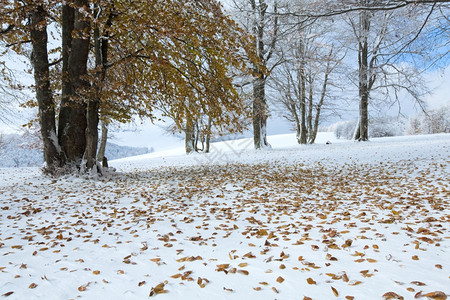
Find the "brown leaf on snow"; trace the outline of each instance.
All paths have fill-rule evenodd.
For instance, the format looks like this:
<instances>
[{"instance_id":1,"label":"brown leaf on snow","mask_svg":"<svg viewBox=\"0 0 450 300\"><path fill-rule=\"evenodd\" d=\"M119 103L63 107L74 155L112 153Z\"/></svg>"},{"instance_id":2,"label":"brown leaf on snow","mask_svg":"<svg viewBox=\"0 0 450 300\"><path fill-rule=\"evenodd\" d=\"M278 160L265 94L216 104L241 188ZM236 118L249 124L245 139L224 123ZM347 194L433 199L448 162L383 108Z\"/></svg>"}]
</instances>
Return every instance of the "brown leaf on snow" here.
<instances>
[{"instance_id":1,"label":"brown leaf on snow","mask_svg":"<svg viewBox=\"0 0 450 300\"><path fill-rule=\"evenodd\" d=\"M282 283L284 280L284 278L280 276L275 280L279 283Z\"/></svg>"},{"instance_id":2,"label":"brown leaf on snow","mask_svg":"<svg viewBox=\"0 0 450 300\"><path fill-rule=\"evenodd\" d=\"M260 229L257 233L257 235L262 236L267 236L268 234L267 230L263 229Z\"/></svg>"},{"instance_id":3,"label":"brown leaf on snow","mask_svg":"<svg viewBox=\"0 0 450 300\"><path fill-rule=\"evenodd\" d=\"M13 294L14 292L15 291L12 291L2 294L3 297L7 297Z\"/></svg>"},{"instance_id":4,"label":"brown leaf on snow","mask_svg":"<svg viewBox=\"0 0 450 300\"><path fill-rule=\"evenodd\" d=\"M339 295L339 291L338 293L337 289L332 286L331 287L331 288L333 292L333 293L337 298Z\"/></svg>"},{"instance_id":5,"label":"brown leaf on snow","mask_svg":"<svg viewBox=\"0 0 450 300\"><path fill-rule=\"evenodd\" d=\"M447 299L447 295L444 292L440 291L434 291L436 292L432 292L425 294L421 295L432 299L442 300L446 300Z\"/></svg>"},{"instance_id":6,"label":"brown leaf on snow","mask_svg":"<svg viewBox=\"0 0 450 300\"><path fill-rule=\"evenodd\" d=\"M249 275L249 272L246 270L238 270L237 272L244 275Z\"/></svg>"},{"instance_id":7,"label":"brown leaf on snow","mask_svg":"<svg viewBox=\"0 0 450 300\"><path fill-rule=\"evenodd\" d=\"M221 272L219 271L223 271L229 268L230 265L228 264L219 264L218 266L217 264L217 268L216 271Z\"/></svg>"},{"instance_id":8,"label":"brown leaf on snow","mask_svg":"<svg viewBox=\"0 0 450 300\"><path fill-rule=\"evenodd\" d=\"M425 286L426 284L422 282L418 281L413 281L410 283L418 286Z\"/></svg>"},{"instance_id":9,"label":"brown leaf on snow","mask_svg":"<svg viewBox=\"0 0 450 300\"><path fill-rule=\"evenodd\" d=\"M383 293L383 298L386 299L396 299L403 300L404 298L404 297L393 292L388 292L384 294Z\"/></svg>"},{"instance_id":10,"label":"brown leaf on snow","mask_svg":"<svg viewBox=\"0 0 450 300\"><path fill-rule=\"evenodd\" d=\"M87 290L87 288L90 284L90 282L86 284L78 287L78 291L83 292Z\"/></svg>"},{"instance_id":11,"label":"brown leaf on snow","mask_svg":"<svg viewBox=\"0 0 450 300\"><path fill-rule=\"evenodd\" d=\"M167 293L167 292L164 288L165 284L163 283L161 283L155 286L156 287L151 288L151 290L149 294L149 297L151 297L158 294Z\"/></svg>"},{"instance_id":12,"label":"brown leaf on snow","mask_svg":"<svg viewBox=\"0 0 450 300\"><path fill-rule=\"evenodd\" d=\"M28 288L31 289L33 289L37 287L37 284L33 283L31 283Z\"/></svg>"},{"instance_id":13,"label":"brown leaf on snow","mask_svg":"<svg viewBox=\"0 0 450 300\"><path fill-rule=\"evenodd\" d=\"M316 280L315 282L312 278L307 278L307 283L311 285L315 284L314 285L316 284Z\"/></svg>"}]
</instances>

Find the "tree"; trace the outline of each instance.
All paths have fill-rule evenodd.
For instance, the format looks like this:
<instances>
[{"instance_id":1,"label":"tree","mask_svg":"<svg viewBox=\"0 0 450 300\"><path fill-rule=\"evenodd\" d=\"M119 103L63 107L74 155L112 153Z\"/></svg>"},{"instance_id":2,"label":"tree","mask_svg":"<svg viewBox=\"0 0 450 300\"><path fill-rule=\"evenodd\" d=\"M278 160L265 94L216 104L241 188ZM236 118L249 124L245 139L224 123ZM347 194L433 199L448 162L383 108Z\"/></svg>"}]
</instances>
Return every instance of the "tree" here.
<instances>
[{"instance_id":1,"label":"tree","mask_svg":"<svg viewBox=\"0 0 450 300\"><path fill-rule=\"evenodd\" d=\"M448 19L443 12L449 10L448 1L410 1L406 0L392 1L348 0L344 1L327 1L318 6L318 1L311 2L305 9L293 14L314 20L332 16L343 15L348 20L357 45L358 67L356 78L359 97L359 120L355 135L355 140L364 141L368 139L369 116L369 104L377 98L383 98L398 103L398 94L400 90L405 90L422 108L424 104L421 99L424 90L423 82L420 78L420 70L416 69L417 63L416 59L421 60L431 52L437 53L438 59L448 55L448 41L441 42L440 38L429 38L436 32L449 27L442 24L448 23ZM418 47L419 36L428 35L428 42ZM447 45L447 50L441 51L434 50L439 42L443 50ZM438 15L437 20L432 21L432 15ZM433 65L435 60L431 59ZM426 29L428 25L428 34Z\"/></svg>"},{"instance_id":2,"label":"tree","mask_svg":"<svg viewBox=\"0 0 450 300\"><path fill-rule=\"evenodd\" d=\"M285 62L274 73L272 80L274 84L273 88L280 92L280 99L283 107L283 116L295 125L298 144L314 143L316 138L322 112L327 99L331 98L329 87L336 84L330 81L332 73L340 65L345 53L335 45L334 36L329 34L333 22L325 22L310 24L292 21L297 24L294 31L287 36L282 43Z\"/></svg>"},{"instance_id":3,"label":"tree","mask_svg":"<svg viewBox=\"0 0 450 300\"><path fill-rule=\"evenodd\" d=\"M134 113L141 117L152 116L152 111L156 105L164 105L179 117L196 117L205 112L212 116L219 129L229 126L245 111L229 75L230 68L242 70L246 69L245 63L237 53L246 47L250 40L231 19L224 15L219 4L215 0L192 1L171 0L162 2L157 0L149 1L144 5L135 1L119 1L80 0L66 1L61 7L58 1L13 1L3 0L0 10L1 22L1 39L12 42L18 54L23 54L23 44L30 40L33 50L31 59L34 70L36 97L39 108L40 124L44 142L44 155L48 171L53 174L64 168L82 170L96 167L99 113L106 119L128 120ZM62 63L61 76L54 78L50 69L60 61L50 62L49 57L52 51L48 49L48 25L61 29L61 59ZM60 86L60 97L54 97ZM58 127L56 127L56 112L58 112ZM246 52L252 57L251 51L247 48Z\"/></svg>"},{"instance_id":4,"label":"tree","mask_svg":"<svg viewBox=\"0 0 450 300\"><path fill-rule=\"evenodd\" d=\"M270 147L266 137L266 133L268 113L268 106L266 92L267 79L271 71L277 67L282 61L281 57L275 58L277 50L276 47L278 42L281 37L281 32L278 14L279 6L279 1L253 0L243 0L239 1L233 0L234 8L239 16L236 17L242 19L241 23L247 31L253 35L254 39L252 46L259 60L253 62L252 79L252 117L254 145L255 149L262 149Z\"/></svg>"}]
</instances>

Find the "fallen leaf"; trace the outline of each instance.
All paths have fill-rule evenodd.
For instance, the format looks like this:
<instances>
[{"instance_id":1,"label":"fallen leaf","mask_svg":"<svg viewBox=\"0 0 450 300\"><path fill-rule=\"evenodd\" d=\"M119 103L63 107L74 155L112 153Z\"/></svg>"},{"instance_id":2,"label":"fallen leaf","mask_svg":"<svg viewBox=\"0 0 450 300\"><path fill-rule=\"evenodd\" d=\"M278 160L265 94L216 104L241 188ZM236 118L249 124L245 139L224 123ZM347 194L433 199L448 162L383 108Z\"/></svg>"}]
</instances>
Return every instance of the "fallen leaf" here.
<instances>
[{"instance_id":1,"label":"fallen leaf","mask_svg":"<svg viewBox=\"0 0 450 300\"><path fill-rule=\"evenodd\" d=\"M149 295L150 297L158 294L166 293L168 291L164 290L165 283L161 283L155 286L156 287L151 288L150 294Z\"/></svg>"},{"instance_id":2,"label":"fallen leaf","mask_svg":"<svg viewBox=\"0 0 450 300\"><path fill-rule=\"evenodd\" d=\"M432 292L425 294L422 295L425 297L427 297L433 299L442 300L446 300L447 298L447 296L444 292L440 291L434 291L436 292Z\"/></svg>"},{"instance_id":3,"label":"fallen leaf","mask_svg":"<svg viewBox=\"0 0 450 300\"><path fill-rule=\"evenodd\" d=\"M316 280L315 282L312 278L307 278L307 283L311 285L316 284Z\"/></svg>"},{"instance_id":4,"label":"fallen leaf","mask_svg":"<svg viewBox=\"0 0 450 300\"><path fill-rule=\"evenodd\" d=\"M418 281L413 281L410 283L418 286L425 286L426 284L422 282Z\"/></svg>"},{"instance_id":5,"label":"fallen leaf","mask_svg":"<svg viewBox=\"0 0 450 300\"><path fill-rule=\"evenodd\" d=\"M280 276L275 280L279 283L282 283L284 280L284 278Z\"/></svg>"},{"instance_id":6,"label":"fallen leaf","mask_svg":"<svg viewBox=\"0 0 450 300\"><path fill-rule=\"evenodd\" d=\"M37 284L33 283L31 283L28 288L31 289L33 289L37 287Z\"/></svg>"},{"instance_id":7,"label":"fallen leaf","mask_svg":"<svg viewBox=\"0 0 450 300\"><path fill-rule=\"evenodd\" d=\"M331 288L333 292L333 293L337 298L339 295L339 294L337 290L338 289L335 289L332 285Z\"/></svg>"},{"instance_id":8,"label":"fallen leaf","mask_svg":"<svg viewBox=\"0 0 450 300\"><path fill-rule=\"evenodd\" d=\"M393 292L388 292L384 294L383 293L383 298L386 299L397 299L402 300L405 298Z\"/></svg>"},{"instance_id":9,"label":"fallen leaf","mask_svg":"<svg viewBox=\"0 0 450 300\"><path fill-rule=\"evenodd\" d=\"M78 287L78 291L83 292L87 290L87 288L90 284L90 282L86 284Z\"/></svg>"},{"instance_id":10,"label":"fallen leaf","mask_svg":"<svg viewBox=\"0 0 450 300\"><path fill-rule=\"evenodd\" d=\"M249 272L246 270L238 270L237 272L244 275L249 275Z\"/></svg>"}]
</instances>

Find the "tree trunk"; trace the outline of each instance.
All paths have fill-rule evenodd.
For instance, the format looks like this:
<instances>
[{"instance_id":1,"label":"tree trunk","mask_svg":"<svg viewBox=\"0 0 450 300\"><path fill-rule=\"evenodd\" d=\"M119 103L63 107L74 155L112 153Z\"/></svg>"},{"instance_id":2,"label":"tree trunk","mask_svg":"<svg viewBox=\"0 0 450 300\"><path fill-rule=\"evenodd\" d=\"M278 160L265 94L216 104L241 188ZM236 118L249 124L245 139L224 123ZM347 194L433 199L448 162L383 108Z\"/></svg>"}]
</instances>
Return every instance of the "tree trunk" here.
<instances>
[{"instance_id":1,"label":"tree trunk","mask_svg":"<svg viewBox=\"0 0 450 300\"><path fill-rule=\"evenodd\" d=\"M311 74L309 74L309 80L308 99L308 103L307 122L307 143L313 144L311 142L311 140L313 132L313 101L314 97L313 92L313 79Z\"/></svg>"},{"instance_id":2,"label":"tree trunk","mask_svg":"<svg viewBox=\"0 0 450 300\"><path fill-rule=\"evenodd\" d=\"M198 152L200 149L198 148L198 144L200 136L200 133L198 119L194 124L194 151Z\"/></svg>"},{"instance_id":3,"label":"tree trunk","mask_svg":"<svg viewBox=\"0 0 450 300\"><path fill-rule=\"evenodd\" d=\"M370 18L367 11L361 11L360 14L360 19L359 23L360 28L359 47L358 59L359 67L359 94L360 98L359 115L359 129L355 135L355 139L359 141L368 141L368 124L369 120L368 115L368 105L370 89L369 85L368 54L368 35L370 28Z\"/></svg>"},{"instance_id":4,"label":"tree trunk","mask_svg":"<svg viewBox=\"0 0 450 300\"><path fill-rule=\"evenodd\" d=\"M84 159L86 162L86 169L92 169L96 164L96 160L98 141L99 106L106 69L108 44L108 38L103 39L100 34L100 30L97 23L94 29L94 48L96 72L96 80L93 88L94 92L94 96L88 98L87 107L87 117L86 140L86 147L84 155ZM94 8L95 15L99 14L100 8L96 5ZM101 160L98 161L103 161L104 154Z\"/></svg>"},{"instance_id":5,"label":"tree trunk","mask_svg":"<svg viewBox=\"0 0 450 300\"><path fill-rule=\"evenodd\" d=\"M65 3L62 8L62 72L61 76L62 84L61 100L58 123L58 140L61 145L66 144L68 137L66 134L72 112L71 104L70 104L72 92L69 73L69 59L71 51L72 41L72 34L74 27L74 18L75 10L70 4ZM65 150L66 146L62 148Z\"/></svg>"},{"instance_id":6,"label":"tree trunk","mask_svg":"<svg viewBox=\"0 0 450 300\"><path fill-rule=\"evenodd\" d=\"M210 151L210 146L211 132L212 122L211 118L208 118L208 122L206 134L206 139L205 144L206 142L205 149L205 153L209 153Z\"/></svg>"},{"instance_id":7,"label":"tree trunk","mask_svg":"<svg viewBox=\"0 0 450 300\"><path fill-rule=\"evenodd\" d=\"M86 146L84 154L84 159L86 163L86 169L92 169L96 164L96 160L98 141L98 129L99 117L98 113L99 109L99 102L95 99L89 99L87 106L87 116L86 139Z\"/></svg>"},{"instance_id":8,"label":"tree trunk","mask_svg":"<svg viewBox=\"0 0 450 300\"><path fill-rule=\"evenodd\" d=\"M102 163L105 156L106 145L108 137L108 124L104 121L102 121L101 126L101 137L97 155L97 161Z\"/></svg>"},{"instance_id":9,"label":"tree trunk","mask_svg":"<svg viewBox=\"0 0 450 300\"><path fill-rule=\"evenodd\" d=\"M323 105L326 94L326 92L328 84L329 72L329 68L330 62L328 62L327 68L324 79L323 83L322 88L320 99L316 109L316 114L315 114L313 130L310 136L309 144L313 144L314 143L317 136L318 129L321 112L321 109Z\"/></svg>"},{"instance_id":10,"label":"tree trunk","mask_svg":"<svg viewBox=\"0 0 450 300\"><path fill-rule=\"evenodd\" d=\"M195 151L194 144L194 125L190 117L188 116L186 121L185 134L185 149L187 154L189 154Z\"/></svg>"},{"instance_id":11,"label":"tree trunk","mask_svg":"<svg viewBox=\"0 0 450 300\"><path fill-rule=\"evenodd\" d=\"M299 143L302 144L306 144L307 142L307 137L306 116L306 91L305 77L303 67L300 71L299 78L300 83L299 81L300 98L301 96L300 103L300 135Z\"/></svg>"},{"instance_id":12,"label":"tree trunk","mask_svg":"<svg viewBox=\"0 0 450 300\"><path fill-rule=\"evenodd\" d=\"M30 26L31 41L33 49L32 56L32 62L34 69L34 76L36 88L36 94L39 110L39 118L44 148L44 159L48 173L55 174L62 165L62 161L61 150L57 139L55 119L55 105L50 87L49 68L47 41L48 41L46 19L46 13L43 7L39 4L30 14L31 21Z\"/></svg>"},{"instance_id":13,"label":"tree trunk","mask_svg":"<svg viewBox=\"0 0 450 300\"><path fill-rule=\"evenodd\" d=\"M70 81L70 85L67 91L62 95L62 99L59 123L59 136L61 146L67 157L67 163L75 166L79 168L86 148L86 130L87 126L86 107L85 100L88 96L89 84L85 77L87 74L87 63L90 44L89 29L90 31L90 22L82 11L89 11L88 0L76 0L71 45L68 61L68 81ZM67 12L65 16L63 11L63 23L71 21L64 19L72 16Z\"/></svg>"},{"instance_id":14,"label":"tree trunk","mask_svg":"<svg viewBox=\"0 0 450 300\"><path fill-rule=\"evenodd\" d=\"M253 85L253 127L254 143L255 149L262 149L270 147L269 143L267 141L267 135L266 130L267 120L266 105L267 107L265 96L265 86L266 82L263 74L259 74L259 76L254 80Z\"/></svg>"}]
</instances>

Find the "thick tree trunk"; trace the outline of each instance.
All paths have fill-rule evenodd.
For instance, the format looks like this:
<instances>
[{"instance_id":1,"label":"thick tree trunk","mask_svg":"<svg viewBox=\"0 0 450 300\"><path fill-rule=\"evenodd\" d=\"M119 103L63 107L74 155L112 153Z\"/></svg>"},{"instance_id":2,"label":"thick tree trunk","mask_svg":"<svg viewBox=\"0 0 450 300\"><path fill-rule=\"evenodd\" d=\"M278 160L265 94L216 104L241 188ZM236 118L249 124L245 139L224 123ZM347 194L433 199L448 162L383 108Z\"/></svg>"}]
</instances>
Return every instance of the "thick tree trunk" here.
<instances>
[{"instance_id":1,"label":"thick tree trunk","mask_svg":"<svg viewBox=\"0 0 450 300\"><path fill-rule=\"evenodd\" d=\"M87 107L87 117L86 140L86 147L84 155L84 159L86 162L87 169L91 169L96 165L96 161L98 141L99 106L101 97L102 87L104 81L106 69L108 40L107 38L103 39L100 34L100 29L96 23L94 30L94 47L96 71L96 80L93 89L95 93L93 96L88 98ZM99 6L94 8L96 16L99 12ZM104 154L102 157L99 161L103 160Z\"/></svg>"},{"instance_id":2,"label":"thick tree trunk","mask_svg":"<svg viewBox=\"0 0 450 300\"><path fill-rule=\"evenodd\" d=\"M253 127L254 143L255 149L262 149L270 147L269 143L267 141L266 125L267 125L267 107L265 96L265 86L266 82L264 77L261 73L253 82Z\"/></svg>"},{"instance_id":3,"label":"thick tree trunk","mask_svg":"<svg viewBox=\"0 0 450 300\"><path fill-rule=\"evenodd\" d=\"M86 169L92 169L96 164L96 160L98 141L98 133L99 113L98 115L99 107L99 103L96 99L88 100L87 111L87 117L86 140L86 146L84 154L84 159L86 163Z\"/></svg>"},{"instance_id":4,"label":"thick tree trunk","mask_svg":"<svg viewBox=\"0 0 450 300\"><path fill-rule=\"evenodd\" d=\"M55 118L55 106L50 88L49 67L47 43L48 38L47 34L46 13L42 6L37 6L30 14L31 21L30 26L31 40L33 49L32 56L32 62L34 69L34 76L36 88L36 94L39 110L39 118L44 148L44 158L48 172L55 174L62 165L61 149L57 140Z\"/></svg>"},{"instance_id":5,"label":"thick tree trunk","mask_svg":"<svg viewBox=\"0 0 450 300\"><path fill-rule=\"evenodd\" d=\"M88 97L89 84L85 77L87 74L87 62L90 44L90 35L89 37L90 24L88 17L84 12L89 11L88 0L75 0L75 6L74 23L73 27L71 45L68 61L68 79L70 82L70 86L62 98L61 108L59 121L59 137L61 146L67 157L67 161L70 165L74 165L80 167L86 146L86 132L87 124L85 99ZM70 21L64 18L71 18L70 14L66 16L63 11L63 24Z\"/></svg>"}]
</instances>

